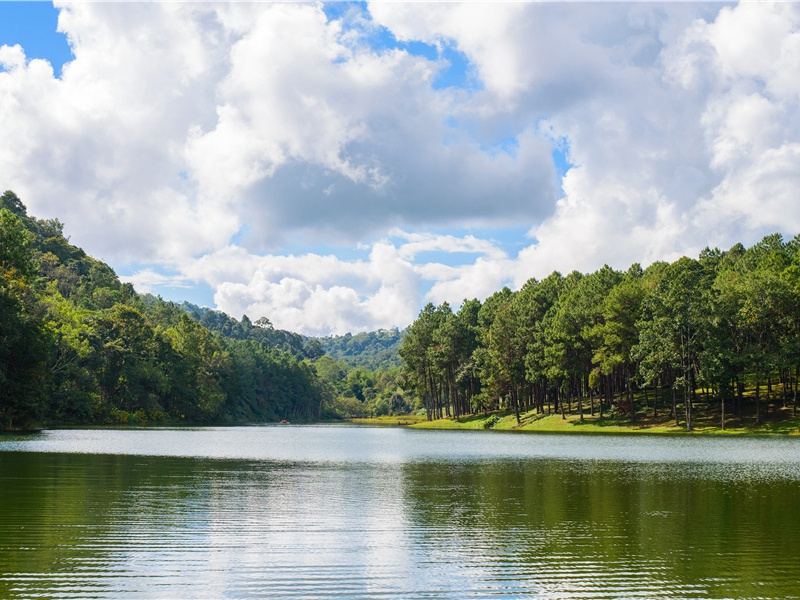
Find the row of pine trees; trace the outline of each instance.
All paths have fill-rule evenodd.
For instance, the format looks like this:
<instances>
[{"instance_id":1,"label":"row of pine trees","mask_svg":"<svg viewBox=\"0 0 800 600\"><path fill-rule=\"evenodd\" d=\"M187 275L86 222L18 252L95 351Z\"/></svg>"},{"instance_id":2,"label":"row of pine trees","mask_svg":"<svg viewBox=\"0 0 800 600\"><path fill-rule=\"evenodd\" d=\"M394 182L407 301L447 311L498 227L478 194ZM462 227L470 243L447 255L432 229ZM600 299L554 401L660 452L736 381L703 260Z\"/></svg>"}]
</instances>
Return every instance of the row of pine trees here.
<instances>
[{"instance_id":1,"label":"row of pine trees","mask_svg":"<svg viewBox=\"0 0 800 600\"><path fill-rule=\"evenodd\" d=\"M748 248L739 244L726 251L706 249L697 259L684 257L672 263L657 262L644 269L636 263L623 273L607 266L587 275L575 271L563 277L558 271L541 280L531 279L517 292L504 288L482 302L469 299L455 313L448 304L426 306L410 327L401 348L408 385L424 399L429 420L503 408L515 411L517 418L525 411L548 412L609 415L634 420L668 410L676 423L691 429L696 405L717 411L721 428L729 418L750 419L759 425L771 408L791 406L796 413L800 340L800 235L787 242L777 233Z\"/></svg>"}]
</instances>

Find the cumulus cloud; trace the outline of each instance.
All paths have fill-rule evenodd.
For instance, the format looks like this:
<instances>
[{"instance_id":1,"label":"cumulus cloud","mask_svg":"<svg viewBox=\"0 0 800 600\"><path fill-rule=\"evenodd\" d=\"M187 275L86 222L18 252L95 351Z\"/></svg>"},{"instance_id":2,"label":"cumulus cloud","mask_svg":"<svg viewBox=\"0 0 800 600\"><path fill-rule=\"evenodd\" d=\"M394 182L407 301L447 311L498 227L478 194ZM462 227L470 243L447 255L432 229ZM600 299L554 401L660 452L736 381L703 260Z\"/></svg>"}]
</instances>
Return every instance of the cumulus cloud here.
<instances>
[{"instance_id":1,"label":"cumulus cloud","mask_svg":"<svg viewBox=\"0 0 800 600\"><path fill-rule=\"evenodd\" d=\"M448 123L458 106L457 95L430 86L440 64L404 51L351 44L340 20L329 20L319 4L122 4L64 3L58 25L68 36L76 57L57 79L46 61L26 61L21 48L4 49L2 129L16 151L4 153L2 167L37 212L62 216L76 236L111 259L172 260L221 247L247 222L246 244L257 249L280 247L288 232L302 230L348 242L397 225L452 225L489 220L503 222L530 213L546 214L555 199L556 183L547 139L521 134L515 156L486 152L479 139ZM113 233L101 223L116 223Z\"/></svg>"},{"instance_id":2,"label":"cumulus cloud","mask_svg":"<svg viewBox=\"0 0 800 600\"><path fill-rule=\"evenodd\" d=\"M216 306L234 316L268 316L274 326L313 335L323 335L381 328L404 327L417 316L421 297L437 303L445 301L457 303L462 299L490 295L498 283L504 283L509 278L497 269L499 261L509 261L493 241L470 236L462 239L450 235L418 234L394 231L392 238L379 241L371 245L366 256L359 260L343 260L332 254L274 255L253 254L241 247L231 247L205 256L184 267L182 279L169 279L175 285L186 285L188 281L202 281L216 289L214 299ZM451 254L467 255L459 266L452 266L433 260L421 262L416 258L432 251L440 261ZM159 283L157 274L143 270L129 278L138 288Z\"/></svg>"},{"instance_id":3,"label":"cumulus cloud","mask_svg":"<svg viewBox=\"0 0 800 600\"><path fill-rule=\"evenodd\" d=\"M74 242L115 264L139 264L129 278L142 290L201 283L213 288L215 305L235 315L266 316L279 326L312 334L407 325L426 301L458 303L556 270L593 270L606 263L619 268L695 253L707 245L751 243L772 230L794 235L800 228L800 75L800 7L795 3L669 3L373 3L332 10L330 5L298 3L62 3L59 24L76 56L58 78L45 60L28 60L22 47L0 46L0 172L36 215L63 219ZM465 57L467 86L443 85L439 79L454 54ZM514 251L478 231L528 228ZM563 149L569 162L558 177L552 152ZM326 251L303 251L305 242Z\"/></svg>"},{"instance_id":4,"label":"cumulus cloud","mask_svg":"<svg viewBox=\"0 0 800 600\"><path fill-rule=\"evenodd\" d=\"M704 138L710 150L709 167L719 180L714 188L700 199L694 210L693 223L697 230L710 229L716 237L730 243L739 238L746 242L755 241L756 237L775 231L793 235L800 231L800 207L796 200L800 182L798 175L800 152L800 79L794 66L800 58L800 7L795 2L763 5L741 4L734 8L725 7L714 22L700 23L687 33L690 61L705 71L715 70L713 93L709 93L702 108L701 122Z\"/></svg>"}]
</instances>

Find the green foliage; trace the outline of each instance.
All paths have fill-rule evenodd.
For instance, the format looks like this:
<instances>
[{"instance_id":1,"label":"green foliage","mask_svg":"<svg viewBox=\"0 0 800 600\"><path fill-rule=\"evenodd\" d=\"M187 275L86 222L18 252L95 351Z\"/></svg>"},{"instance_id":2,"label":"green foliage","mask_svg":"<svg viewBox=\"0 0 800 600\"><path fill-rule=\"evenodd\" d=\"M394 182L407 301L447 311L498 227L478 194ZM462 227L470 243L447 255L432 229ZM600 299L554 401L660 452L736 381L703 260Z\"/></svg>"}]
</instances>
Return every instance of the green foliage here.
<instances>
[{"instance_id":1,"label":"green foliage","mask_svg":"<svg viewBox=\"0 0 800 600\"><path fill-rule=\"evenodd\" d=\"M372 370L361 367L354 367L341 360L337 360L328 355L322 355L313 364L321 386L324 405L324 417L333 419L361 417L375 417L389 415L407 415L415 408L409 402L410 395L401 388L402 373L399 368Z\"/></svg>"},{"instance_id":2,"label":"green foliage","mask_svg":"<svg viewBox=\"0 0 800 600\"><path fill-rule=\"evenodd\" d=\"M240 322L220 312L188 305L178 306L149 295L139 296L129 284L122 284L110 267L67 242L60 221L31 218L19 198L9 191L0 200L0 428L28 427L38 422L52 423L144 425L169 422L204 423L318 419L335 396L327 382L318 376L308 358L321 359L320 342L274 329L266 318L253 323L245 316ZM376 375L354 377L361 396L375 399L369 410L380 413L384 396L376 393Z\"/></svg>"},{"instance_id":3,"label":"green foliage","mask_svg":"<svg viewBox=\"0 0 800 600\"><path fill-rule=\"evenodd\" d=\"M47 353L47 333L43 325L40 305L33 284L36 262L32 247L32 236L25 228L21 219L5 207L0 212L0 427L9 428L21 426L43 415L47 375L45 366ZM8 191L3 197L3 206L10 204Z\"/></svg>"},{"instance_id":4,"label":"green foliage","mask_svg":"<svg viewBox=\"0 0 800 600\"><path fill-rule=\"evenodd\" d=\"M17 195L13 191L7 190L0 198L0 209L6 209L18 218L23 218L27 216L27 209Z\"/></svg>"},{"instance_id":5,"label":"green foliage","mask_svg":"<svg viewBox=\"0 0 800 600\"><path fill-rule=\"evenodd\" d=\"M358 333L354 335L349 333L342 336L333 336L311 339L307 344L318 344L322 352L317 351L317 357L323 353L352 366L359 366L374 370L400 366L399 348L405 333L396 329L388 330L384 329L378 331ZM311 358L316 358L316 356L311 356L307 350L305 354Z\"/></svg>"},{"instance_id":6,"label":"green foliage","mask_svg":"<svg viewBox=\"0 0 800 600\"><path fill-rule=\"evenodd\" d=\"M749 410L758 424L767 409L791 405L796 413L800 365L800 236L786 243L780 235L770 235L748 250L739 244L727 251L706 248L696 260L684 257L672 263L656 262L644 270L636 263L623 273L606 266L593 273L553 274L543 281L529 280L517 293L505 288L481 303L470 301L455 314L447 304L426 306L409 329L399 352L404 362L405 387L424 401L430 420L496 409L512 410L519 425L521 411L551 412L556 409L564 420L576 400L581 420L585 404L621 418L635 419L645 403L657 415L656 390L662 403L665 389L672 398L671 415L678 422L677 404L682 402L686 428L692 430L693 404L718 405L723 426L727 417L744 418ZM459 324L463 311L475 316Z\"/></svg>"},{"instance_id":7,"label":"green foliage","mask_svg":"<svg viewBox=\"0 0 800 600\"><path fill-rule=\"evenodd\" d=\"M298 334L283 330L276 330L267 318L262 318L253 323L245 314L240 322L221 311L199 307L190 303L183 303L181 306L186 313L204 327L212 332L233 340L251 340L294 355L299 358L314 358L318 353L318 349L314 344L308 345L307 339Z\"/></svg>"},{"instance_id":8,"label":"green foliage","mask_svg":"<svg viewBox=\"0 0 800 600\"><path fill-rule=\"evenodd\" d=\"M7 209L3 208L0 211L0 270L9 278L16 278L27 281L31 279L36 272L38 267L32 249L34 236L26 229L21 219Z\"/></svg>"}]
</instances>

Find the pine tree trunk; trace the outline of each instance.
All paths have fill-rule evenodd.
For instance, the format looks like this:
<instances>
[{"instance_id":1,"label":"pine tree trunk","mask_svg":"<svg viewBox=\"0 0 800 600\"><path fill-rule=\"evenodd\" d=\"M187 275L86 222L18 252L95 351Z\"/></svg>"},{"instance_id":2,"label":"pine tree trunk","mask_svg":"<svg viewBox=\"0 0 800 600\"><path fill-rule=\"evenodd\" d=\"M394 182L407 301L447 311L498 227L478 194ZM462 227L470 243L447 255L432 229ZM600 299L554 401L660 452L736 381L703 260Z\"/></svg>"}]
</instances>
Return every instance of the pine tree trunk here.
<instances>
[{"instance_id":1,"label":"pine tree trunk","mask_svg":"<svg viewBox=\"0 0 800 600\"><path fill-rule=\"evenodd\" d=\"M764 415L765 419L769 414L770 404L772 397L772 386L771 377L768 377L767 394L765 400Z\"/></svg>"},{"instance_id":2,"label":"pine tree trunk","mask_svg":"<svg viewBox=\"0 0 800 600\"><path fill-rule=\"evenodd\" d=\"M660 395L661 388L660 387L660 378L656 378L653 405L653 418L656 419L657 417L657 406Z\"/></svg>"},{"instance_id":3,"label":"pine tree trunk","mask_svg":"<svg viewBox=\"0 0 800 600\"><path fill-rule=\"evenodd\" d=\"M692 401L691 394L688 394L688 399L685 403L686 413L686 431L692 431L693 426L692 425L692 411L693 405Z\"/></svg>"},{"instance_id":4,"label":"pine tree trunk","mask_svg":"<svg viewBox=\"0 0 800 600\"><path fill-rule=\"evenodd\" d=\"M599 419L602 420L603 418L603 391L601 388L601 391L598 395L599 415ZM601 376L601 387L604 385L604 384Z\"/></svg>"},{"instance_id":5,"label":"pine tree trunk","mask_svg":"<svg viewBox=\"0 0 800 600\"><path fill-rule=\"evenodd\" d=\"M740 418L742 417L743 403L743 387L744 389L743 382L737 378L737 402L738 414Z\"/></svg>"},{"instance_id":6,"label":"pine tree trunk","mask_svg":"<svg viewBox=\"0 0 800 600\"><path fill-rule=\"evenodd\" d=\"M787 382L789 378L788 371L783 369L780 370L780 375L782 387L782 391L783 409L787 408Z\"/></svg>"},{"instance_id":7,"label":"pine tree trunk","mask_svg":"<svg viewBox=\"0 0 800 600\"><path fill-rule=\"evenodd\" d=\"M629 408L631 415L631 421L636 423L636 411L635 402L632 385L632 378L630 370L630 366L628 366L626 370L627 370L627 384L628 396Z\"/></svg>"},{"instance_id":8,"label":"pine tree trunk","mask_svg":"<svg viewBox=\"0 0 800 600\"><path fill-rule=\"evenodd\" d=\"M608 404L609 408L614 407L614 397L615 393L613 377L613 369L612 374L608 376Z\"/></svg>"},{"instance_id":9,"label":"pine tree trunk","mask_svg":"<svg viewBox=\"0 0 800 600\"><path fill-rule=\"evenodd\" d=\"M755 425L761 425L760 404L760 380L757 380L756 384L755 395L756 414L755 419Z\"/></svg>"},{"instance_id":10,"label":"pine tree trunk","mask_svg":"<svg viewBox=\"0 0 800 600\"><path fill-rule=\"evenodd\" d=\"M672 389L671 387L672 393L672 412L675 419L675 425L678 426L680 425L677 410L677 402L675 385L673 384Z\"/></svg>"}]
</instances>

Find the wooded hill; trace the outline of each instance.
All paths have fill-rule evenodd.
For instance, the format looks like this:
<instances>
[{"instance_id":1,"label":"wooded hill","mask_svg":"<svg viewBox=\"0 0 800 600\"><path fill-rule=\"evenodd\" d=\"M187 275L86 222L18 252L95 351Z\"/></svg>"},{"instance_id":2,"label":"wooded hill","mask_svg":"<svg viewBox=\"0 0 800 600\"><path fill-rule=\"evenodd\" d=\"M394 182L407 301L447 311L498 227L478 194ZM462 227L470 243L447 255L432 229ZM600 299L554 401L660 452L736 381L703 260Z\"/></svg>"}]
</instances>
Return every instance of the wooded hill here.
<instances>
[{"instance_id":1,"label":"wooded hill","mask_svg":"<svg viewBox=\"0 0 800 600\"><path fill-rule=\"evenodd\" d=\"M313 339L290 331L275 329L270 321L265 317L260 318L253 324L245 314L239 322L234 318L221 311L195 305L184 301L179 306L191 316L198 323L212 332L233 340L250 340L265 344L275 349L289 353L299 358L316 359L324 353L319 343Z\"/></svg>"},{"instance_id":2,"label":"wooded hill","mask_svg":"<svg viewBox=\"0 0 800 600\"><path fill-rule=\"evenodd\" d=\"M400 331L396 328L391 330L383 329L375 331L316 338L325 354L351 365L377 370L400 366L402 362L398 353L405 331Z\"/></svg>"},{"instance_id":3,"label":"wooded hill","mask_svg":"<svg viewBox=\"0 0 800 600\"><path fill-rule=\"evenodd\" d=\"M402 379L395 349L401 333L387 331L327 338L311 338L276 328L264 317L253 323L245 314L240 321L220 311L188 303L176 304L148 294L137 294L130 284L123 284L108 265L87 255L64 237L62 222L31 217L21 200L9 190L0 197L0 429L18 429L47 425L130 424L222 424L288 420L297 421L407 413L414 409L413 397L401 388ZM325 355L324 343L337 358Z\"/></svg>"},{"instance_id":4,"label":"wooded hill","mask_svg":"<svg viewBox=\"0 0 800 600\"><path fill-rule=\"evenodd\" d=\"M669 410L676 423L692 429L693 409L698 403L717 412L720 428L732 417L759 425L770 411L788 406L796 415L800 351L800 236L786 242L776 233L747 249L739 244L727 251L705 249L696 260L684 257L672 263L656 262L644 270L636 263L623 273L606 266L593 273L552 274L541 281L532 278L516 293L505 287L484 301L468 300L455 313L448 304L426 306L409 329L400 349L410 387L424 399L428 420L498 409L512 410L517 416L526 411L581 414L598 404L599 413L635 421L648 411ZM668 398L667 406L649 405L649 398Z\"/></svg>"},{"instance_id":5,"label":"wooded hill","mask_svg":"<svg viewBox=\"0 0 800 600\"><path fill-rule=\"evenodd\" d=\"M44 424L214 423L320 419L327 389L291 333L275 332L267 322L252 324L245 318L240 323L215 310L198 315L178 305L136 293L131 285L121 283L111 268L70 244L63 234L63 226L58 220L40 220L27 214L25 206L12 191L0 197L0 428L22 428ZM212 333L220 327L225 335Z\"/></svg>"}]
</instances>

